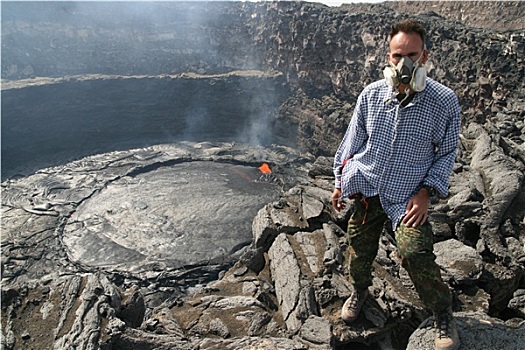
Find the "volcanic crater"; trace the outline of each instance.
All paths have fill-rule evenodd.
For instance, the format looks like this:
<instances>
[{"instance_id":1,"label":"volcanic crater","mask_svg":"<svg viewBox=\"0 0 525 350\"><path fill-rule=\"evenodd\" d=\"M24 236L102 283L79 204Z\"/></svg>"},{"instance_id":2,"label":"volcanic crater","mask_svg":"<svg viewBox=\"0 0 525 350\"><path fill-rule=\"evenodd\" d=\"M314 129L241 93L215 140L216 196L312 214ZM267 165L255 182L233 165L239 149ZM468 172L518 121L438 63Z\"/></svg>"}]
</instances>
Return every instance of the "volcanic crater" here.
<instances>
[{"instance_id":1,"label":"volcanic crater","mask_svg":"<svg viewBox=\"0 0 525 350\"><path fill-rule=\"evenodd\" d=\"M262 151L279 137L272 129L278 107L291 91L280 74L257 71L236 71L231 73L206 76L190 73L173 76L138 76L124 77L92 75L57 78L32 78L4 84L3 89L3 177L15 178L29 175L50 167L59 173L87 162L90 156L100 155L91 168L99 173L108 167L115 167L113 153L124 152L147 162L131 172L108 178L101 187L93 186L93 192L77 201L66 222L62 226L61 239L70 260L85 270L102 269L143 276L166 270L174 270L189 266L221 266L231 263L252 240L251 221L259 209L278 198L283 192L283 176L273 173L265 161L276 161L261 156ZM148 148L157 145L174 145L185 142L188 151L160 163L157 153ZM202 157L194 151L200 142L213 142L219 159ZM53 200L33 198L31 208L35 213L53 212ZM248 161L240 160L249 148L256 155ZM38 189L49 194L49 180ZM220 159L220 153L229 155L230 159ZM72 185L61 186L69 190Z\"/></svg>"},{"instance_id":2,"label":"volcanic crater","mask_svg":"<svg viewBox=\"0 0 525 350\"><path fill-rule=\"evenodd\" d=\"M429 349L433 346L428 311L422 308L396 253L395 242L385 236L376 259L371 297L355 329L340 320L341 305L350 294L345 229L352 205L336 213L329 200L334 186L330 160L348 125L358 94L366 84L380 78L391 19L408 17L407 11L395 11L395 3L351 5L331 8L319 4L280 1L274 2L2 2L2 325L1 348L191 349L231 348L318 349ZM450 196L434 203L430 216L437 233L435 250L446 280L455 295L455 309L463 345L472 349L509 348L523 343L524 237L524 146L523 30L501 33L470 27L437 14L435 4L429 3L426 12L415 16L429 29L432 57L428 75L456 90L462 106L462 136L451 180ZM451 13L484 13L503 6L521 20L522 4L498 2L491 5L449 3Z\"/></svg>"}]
</instances>

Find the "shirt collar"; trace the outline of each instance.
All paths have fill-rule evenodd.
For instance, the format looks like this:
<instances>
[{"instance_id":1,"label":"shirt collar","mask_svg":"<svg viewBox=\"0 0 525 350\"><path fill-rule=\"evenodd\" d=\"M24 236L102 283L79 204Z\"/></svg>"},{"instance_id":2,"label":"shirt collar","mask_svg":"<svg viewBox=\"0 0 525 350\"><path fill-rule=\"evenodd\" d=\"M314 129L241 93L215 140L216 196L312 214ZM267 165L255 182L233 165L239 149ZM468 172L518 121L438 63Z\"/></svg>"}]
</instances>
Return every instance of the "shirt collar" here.
<instances>
[{"instance_id":1,"label":"shirt collar","mask_svg":"<svg viewBox=\"0 0 525 350\"><path fill-rule=\"evenodd\" d=\"M396 104L400 104L396 97L395 93L394 95L394 91L390 86L386 86L388 90L383 99L383 101L384 105L388 105L392 103ZM419 100L425 95L426 91L426 89L422 90L424 91L416 92L414 97L413 98L404 108L410 107L415 105L415 103Z\"/></svg>"}]
</instances>

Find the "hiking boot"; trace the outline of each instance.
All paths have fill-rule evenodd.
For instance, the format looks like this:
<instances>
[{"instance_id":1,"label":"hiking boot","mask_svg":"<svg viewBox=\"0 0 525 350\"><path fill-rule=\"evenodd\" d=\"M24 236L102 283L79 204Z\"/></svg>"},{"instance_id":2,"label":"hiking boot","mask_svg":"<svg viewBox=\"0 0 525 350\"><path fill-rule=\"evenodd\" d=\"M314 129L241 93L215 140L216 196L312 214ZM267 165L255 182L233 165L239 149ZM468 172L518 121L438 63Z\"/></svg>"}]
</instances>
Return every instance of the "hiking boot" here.
<instances>
[{"instance_id":1,"label":"hiking boot","mask_svg":"<svg viewBox=\"0 0 525 350\"><path fill-rule=\"evenodd\" d=\"M368 296L368 289L361 291L354 290L351 295L345 302L342 308L341 314L342 320L346 323L350 323L356 320L365 301Z\"/></svg>"},{"instance_id":2,"label":"hiking boot","mask_svg":"<svg viewBox=\"0 0 525 350\"><path fill-rule=\"evenodd\" d=\"M452 312L449 308L448 310L442 313L435 315L435 320L434 324L435 330L435 344L436 350L455 350L459 348L460 343L456 327L456 324L453 318Z\"/></svg>"}]
</instances>

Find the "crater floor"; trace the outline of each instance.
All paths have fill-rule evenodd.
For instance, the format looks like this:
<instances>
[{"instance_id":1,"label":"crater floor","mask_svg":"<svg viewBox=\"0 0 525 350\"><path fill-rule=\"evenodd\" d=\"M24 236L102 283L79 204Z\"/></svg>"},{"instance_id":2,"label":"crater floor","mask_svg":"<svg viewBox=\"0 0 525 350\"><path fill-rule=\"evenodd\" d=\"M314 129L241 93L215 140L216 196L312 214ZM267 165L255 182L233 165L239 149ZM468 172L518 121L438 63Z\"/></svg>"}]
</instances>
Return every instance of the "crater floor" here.
<instances>
[{"instance_id":1,"label":"crater floor","mask_svg":"<svg viewBox=\"0 0 525 350\"><path fill-rule=\"evenodd\" d=\"M132 177L123 177L111 183L105 188L82 203L68 221L64 229L63 241L67 248L71 259L84 265L133 272L144 272L156 268L179 268L185 265L198 265L208 262L221 263L252 240L251 221L261 207L279 197L280 189L279 185L259 180L265 175L256 167L217 162L193 161L158 168Z\"/></svg>"}]
</instances>

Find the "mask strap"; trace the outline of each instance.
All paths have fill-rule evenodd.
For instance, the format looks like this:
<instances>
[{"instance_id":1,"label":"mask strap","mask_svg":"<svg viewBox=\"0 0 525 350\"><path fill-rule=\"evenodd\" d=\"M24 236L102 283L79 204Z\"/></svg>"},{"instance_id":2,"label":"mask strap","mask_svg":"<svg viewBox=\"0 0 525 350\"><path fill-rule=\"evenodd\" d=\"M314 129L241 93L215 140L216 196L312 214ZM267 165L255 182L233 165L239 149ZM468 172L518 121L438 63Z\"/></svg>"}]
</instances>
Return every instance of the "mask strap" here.
<instances>
[{"instance_id":1,"label":"mask strap","mask_svg":"<svg viewBox=\"0 0 525 350\"><path fill-rule=\"evenodd\" d=\"M424 48L421 54L418 58L414 63L415 64L414 73L415 71L415 70L421 66L422 64L419 63L419 62L423 55L425 50L426 50L426 46L424 46Z\"/></svg>"},{"instance_id":2,"label":"mask strap","mask_svg":"<svg viewBox=\"0 0 525 350\"><path fill-rule=\"evenodd\" d=\"M407 87L405 90L405 97L401 100L399 104L402 105L410 96L409 91L410 93L410 88Z\"/></svg>"},{"instance_id":3,"label":"mask strap","mask_svg":"<svg viewBox=\"0 0 525 350\"><path fill-rule=\"evenodd\" d=\"M393 102L393 101L397 96L399 94L399 90L397 89L393 89L392 92L391 97L387 100L386 100L384 104L386 105L384 106L388 105Z\"/></svg>"}]
</instances>

